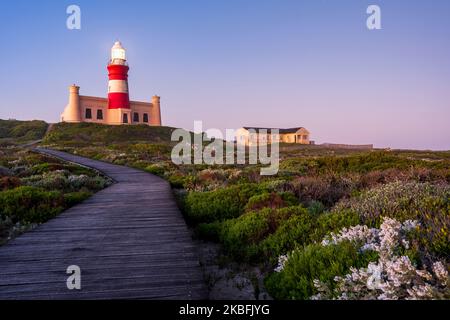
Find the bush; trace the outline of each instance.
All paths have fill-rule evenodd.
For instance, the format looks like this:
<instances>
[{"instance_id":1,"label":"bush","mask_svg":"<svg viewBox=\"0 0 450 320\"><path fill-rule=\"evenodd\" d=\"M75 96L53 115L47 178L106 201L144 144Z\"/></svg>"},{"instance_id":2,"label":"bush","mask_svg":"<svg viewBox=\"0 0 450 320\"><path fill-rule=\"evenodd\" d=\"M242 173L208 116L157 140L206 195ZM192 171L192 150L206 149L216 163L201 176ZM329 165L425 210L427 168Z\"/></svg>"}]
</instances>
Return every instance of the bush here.
<instances>
[{"instance_id":1,"label":"bush","mask_svg":"<svg viewBox=\"0 0 450 320\"><path fill-rule=\"evenodd\" d=\"M33 175L29 177L23 178L22 179L23 184L34 187L49 190L59 190L61 191L67 188L68 180L66 176L67 172L62 170L53 171L47 172L41 175Z\"/></svg>"},{"instance_id":2,"label":"bush","mask_svg":"<svg viewBox=\"0 0 450 320\"><path fill-rule=\"evenodd\" d=\"M155 175L162 176L164 175L165 171L164 167L158 164L153 164L146 167L145 170L146 171L150 173Z\"/></svg>"},{"instance_id":3,"label":"bush","mask_svg":"<svg viewBox=\"0 0 450 320\"><path fill-rule=\"evenodd\" d=\"M251 212L243 215L236 219L233 219L223 222L222 228L220 234L220 239L224 246L225 250L238 260L245 259L251 259L254 254L256 254L256 250L257 244L271 232L270 217L272 210L268 209L256 212Z\"/></svg>"},{"instance_id":4,"label":"bush","mask_svg":"<svg viewBox=\"0 0 450 320\"><path fill-rule=\"evenodd\" d=\"M224 222L220 222L216 221L218 222L206 223L202 223L197 226L195 230L197 236L202 239L212 241L218 242L220 239L220 233L222 229L223 223Z\"/></svg>"},{"instance_id":5,"label":"bush","mask_svg":"<svg viewBox=\"0 0 450 320\"><path fill-rule=\"evenodd\" d=\"M361 218L363 223L378 227L381 222L381 215L394 218L400 221L408 219L417 219L442 209L447 209L448 202L450 197L450 188L446 185L433 185L428 183L408 182L399 182L385 184L362 193L360 196L339 202L333 209L333 211L339 211L345 209L349 209L355 211Z\"/></svg>"},{"instance_id":6,"label":"bush","mask_svg":"<svg viewBox=\"0 0 450 320\"><path fill-rule=\"evenodd\" d=\"M277 257L281 252L285 252L287 249L291 250L296 244L303 243L308 237L308 233L312 225L312 217L308 214L307 210L300 206L293 206L291 207L277 209L265 208L261 210L246 213L237 218L228 220L220 223L203 224L198 228L199 234L221 242L226 252L238 260L253 261L251 262L260 261L268 257L271 258Z\"/></svg>"},{"instance_id":7,"label":"bush","mask_svg":"<svg viewBox=\"0 0 450 320\"><path fill-rule=\"evenodd\" d=\"M324 206L330 207L343 198L350 195L352 191L356 188L356 183L348 177L333 175L300 177L293 181L292 183L295 193L302 203L308 206L314 201L320 201Z\"/></svg>"},{"instance_id":8,"label":"bush","mask_svg":"<svg viewBox=\"0 0 450 320\"><path fill-rule=\"evenodd\" d=\"M308 212L313 216L318 216L324 212L326 208L325 207L320 201L312 200L308 207Z\"/></svg>"},{"instance_id":9,"label":"bush","mask_svg":"<svg viewBox=\"0 0 450 320\"><path fill-rule=\"evenodd\" d=\"M250 197L261 192L261 188L255 184L240 184L217 190L204 192L190 192L185 199L184 206L186 217L192 222L196 223L220 221L237 217L244 211L244 208Z\"/></svg>"},{"instance_id":10,"label":"bush","mask_svg":"<svg viewBox=\"0 0 450 320\"><path fill-rule=\"evenodd\" d=\"M77 204L82 202L87 199L93 194L89 192L78 191L80 192L73 192L65 194L64 193L64 198L65 206L67 207L71 207Z\"/></svg>"},{"instance_id":11,"label":"bush","mask_svg":"<svg viewBox=\"0 0 450 320\"><path fill-rule=\"evenodd\" d=\"M64 169L66 167L62 164L58 163L53 163L43 162L45 163L41 163L33 165L30 170L30 173L35 175L47 173L50 173L54 171L60 171Z\"/></svg>"},{"instance_id":12,"label":"bush","mask_svg":"<svg viewBox=\"0 0 450 320\"><path fill-rule=\"evenodd\" d=\"M343 242L337 245L323 246L319 244L311 244L300 250L296 250L290 254L288 259L282 271L273 273L265 279L265 285L272 297L276 299L308 299L317 292L313 282L314 279L318 279L332 288L335 284L333 280L337 276L346 275L352 266L358 268L367 266L368 262L376 260L377 256L373 251L368 251L364 253L359 253L358 249L352 244L348 242Z\"/></svg>"},{"instance_id":13,"label":"bush","mask_svg":"<svg viewBox=\"0 0 450 320\"><path fill-rule=\"evenodd\" d=\"M0 191L11 189L18 187L21 185L21 180L15 177L13 177L5 176L0 178Z\"/></svg>"},{"instance_id":14,"label":"bush","mask_svg":"<svg viewBox=\"0 0 450 320\"><path fill-rule=\"evenodd\" d=\"M310 239L313 241L318 242L322 241L324 236L331 232L335 232L345 227L349 227L360 223L360 219L359 215L355 212L351 210L344 210L340 211L326 212L318 216L315 225L315 229L311 230Z\"/></svg>"},{"instance_id":15,"label":"bush","mask_svg":"<svg viewBox=\"0 0 450 320\"><path fill-rule=\"evenodd\" d=\"M255 195L251 197L245 207L245 211L252 211L259 210L263 208L279 208L298 205L298 201L294 194L289 192L285 192L279 193L271 192L273 193L263 192L265 193Z\"/></svg>"},{"instance_id":16,"label":"bush","mask_svg":"<svg viewBox=\"0 0 450 320\"><path fill-rule=\"evenodd\" d=\"M295 211L295 213L286 220L282 221L276 232L268 236L260 245L261 250L263 254L262 256L269 260L269 262L273 263L277 257L286 252L290 251L296 247L305 245L310 242L310 234L315 225L314 219L303 207L298 207Z\"/></svg>"},{"instance_id":17,"label":"bush","mask_svg":"<svg viewBox=\"0 0 450 320\"><path fill-rule=\"evenodd\" d=\"M179 189L180 189L184 188L189 178L180 174L173 174L168 177L168 180L172 188Z\"/></svg>"},{"instance_id":18,"label":"bush","mask_svg":"<svg viewBox=\"0 0 450 320\"><path fill-rule=\"evenodd\" d=\"M8 217L15 222L30 223L42 223L54 217L64 209L64 199L61 193L56 191L51 191L51 192L36 188L27 186L23 186L15 189L0 192L0 217L4 218Z\"/></svg>"}]
</instances>

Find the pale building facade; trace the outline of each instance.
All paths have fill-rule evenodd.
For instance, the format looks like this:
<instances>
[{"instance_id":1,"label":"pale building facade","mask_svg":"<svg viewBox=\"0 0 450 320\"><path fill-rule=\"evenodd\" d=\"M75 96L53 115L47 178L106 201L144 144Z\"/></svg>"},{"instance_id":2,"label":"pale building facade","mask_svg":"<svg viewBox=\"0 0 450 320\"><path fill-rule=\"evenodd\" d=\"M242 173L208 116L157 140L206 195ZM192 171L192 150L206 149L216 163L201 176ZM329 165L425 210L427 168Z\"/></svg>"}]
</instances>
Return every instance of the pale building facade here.
<instances>
[{"instance_id":1,"label":"pale building facade","mask_svg":"<svg viewBox=\"0 0 450 320\"><path fill-rule=\"evenodd\" d=\"M111 59L108 65L109 76L108 93L108 97L106 98L87 96L80 95L80 87L73 85L69 87L69 101L61 117L61 122L70 122L74 123L83 122L89 122L112 125L133 124L142 124L156 126L161 126L160 97L155 95L150 102L146 102L130 101L128 89L128 72L129 68L126 59L125 50L119 42L116 42L111 51Z\"/></svg>"},{"instance_id":2,"label":"pale building facade","mask_svg":"<svg viewBox=\"0 0 450 320\"><path fill-rule=\"evenodd\" d=\"M310 144L310 134L308 130L303 127L290 128L286 129L265 128L251 127L242 127L236 131L236 142L243 145L250 146L261 144L284 143ZM278 129L278 133L273 131Z\"/></svg>"}]
</instances>

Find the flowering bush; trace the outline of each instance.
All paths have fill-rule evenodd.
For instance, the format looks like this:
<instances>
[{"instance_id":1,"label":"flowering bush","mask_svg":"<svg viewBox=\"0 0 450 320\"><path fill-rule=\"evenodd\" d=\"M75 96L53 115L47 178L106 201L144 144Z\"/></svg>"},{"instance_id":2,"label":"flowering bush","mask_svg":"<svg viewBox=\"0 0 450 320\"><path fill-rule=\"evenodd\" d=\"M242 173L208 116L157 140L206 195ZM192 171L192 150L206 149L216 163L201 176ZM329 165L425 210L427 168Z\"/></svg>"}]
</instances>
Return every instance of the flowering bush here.
<instances>
[{"instance_id":1,"label":"flowering bush","mask_svg":"<svg viewBox=\"0 0 450 320\"><path fill-rule=\"evenodd\" d=\"M48 190L63 190L67 187L68 181L67 176L68 172L64 170L55 170L57 171L52 171L37 175L33 175L22 179L23 183L27 185Z\"/></svg>"},{"instance_id":2,"label":"flowering bush","mask_svg":"<svg viewBox=\"0 0 450 320\"><path fill-rule=\"evenodd\" d=\"M418 214L425 214L429 208L430 200L441 199L449 199L450 195L450 187L444 184L434 185L429 183L407 182L396 181L396 182L386 184L369 190L356 197L349 199L343 199L334 207L333 211L340 211L344 209L349 209L355 211L362 218L364 223L381 223L380 216L387 215L397 218L412 219L418 218Z\"/></svg>"},{"instance_id":3,"label":"flowering bush","mask_svg":"<svg viewBox=\"0 0 450 320\"><path fill-rule=\"evenodd\" d=\"M340 201L331 211L337 213L343 210L349 210L355 212L360 218L360 223L374 227L379 227L382 216L394 218L398 220L403 221L409 219L416 220L421 224L415 235L415 240L412 245L417 246L416 251L426 252L438 257L447 255L450 250L450 240L449 236L450 228L450 186L443 184L434 185L429 183L407 182L394 182L374 188L363 193L357 197Z\"/></svg>"},{"instance_id":4,"label":"flowering bush","mask_svg":"<svg viewBox=\"0 0 450 320\"><path fill-rule=\"evenodd\" d=\"M265 286L273 298L278 299L308 299L317 292L314 281L314 279L320 279L321 283L326 284L327 288L333 289L336 284L334 281L335 275L343 275L350 271L350 267L362 267L367 265L371 261L376 260L376 252L371 251L359 252L355 246L348 241L344 241L336 245L324 246L320 244L310 244L304 247L300 247L287 254L279 258L279 263L275 270L276 272L270 274L265 280Z\"/></svg>"},{"instance_id":5,"label":"flowering bush","mask_svg":"<svg viewBox=\"0 0 450 320\"><path fill-rule=\"evenodd\" d=\"M350 267L351 273L341 276L337 276L333 279L336 283L334 290L317 278L314 282L315 286L319 292L313 299L328 299L332 298L343 299L416 299L449 298L450 294L448 273L446 264L440 261L432 262L428 269L417 269L408 256L403 254L409 249L408 232L420 227L416 221L407 220L402 224L395 219L384 218L380 229L370 229L365 226L357 226L343 230L337 234L332 234L321 243L325 246L335 245L343 241L350 241L358 245L361 251L372 250L378 252L379 259L375 262L370 262L367 267L360 268Z\"/></svg>"},{"instance_id":6,"label":"flowering bush","mask_svg":"<svg viewBox=\"0 0 450 320\"><path fill-rule=\"evenodd\" d=\"M428 259L418 259L411 248L410 237L420 226L419 222L412 220L401 222L385 216L379 229L361 225L346 227L337 232L333 232L324 238L320 245L316 244L294 250L288 254L280 255L273 274L267 278L268 288L275 297L284 299L289 298L306 298L307 293L313 299L448 299L450 295L447 261L428 261ZM335 257L329 256L332 251Z\"/></svg>"}]
</instances>

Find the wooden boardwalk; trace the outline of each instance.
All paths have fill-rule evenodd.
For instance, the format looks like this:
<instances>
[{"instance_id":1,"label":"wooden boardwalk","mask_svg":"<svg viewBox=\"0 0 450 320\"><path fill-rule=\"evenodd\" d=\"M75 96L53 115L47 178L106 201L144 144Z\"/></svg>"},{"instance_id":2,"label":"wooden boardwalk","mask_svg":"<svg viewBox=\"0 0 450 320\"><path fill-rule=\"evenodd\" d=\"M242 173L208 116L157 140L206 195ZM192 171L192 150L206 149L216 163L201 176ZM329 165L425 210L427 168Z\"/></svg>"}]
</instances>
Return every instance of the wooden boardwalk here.
<instances>
[{"instance_id":1,"label":"wooden boardwalk","mask_svg":"<svg viewBox=\"0 0 450 320\"><path fill-rule=\"evenodd\" d=\"M0 299L207 299L207 292L195 248L188 229L173 197L169 184L159 177L135 169L110 164L56 151L39 149L41 152L99 170L116 181L113 185L97 193L84 202L69 209L50 221L0 247ZM68 290L66 283L67 279L66 268L71 265L78 265L81 270L81 290Z\"/></svg>"}]
</instances>

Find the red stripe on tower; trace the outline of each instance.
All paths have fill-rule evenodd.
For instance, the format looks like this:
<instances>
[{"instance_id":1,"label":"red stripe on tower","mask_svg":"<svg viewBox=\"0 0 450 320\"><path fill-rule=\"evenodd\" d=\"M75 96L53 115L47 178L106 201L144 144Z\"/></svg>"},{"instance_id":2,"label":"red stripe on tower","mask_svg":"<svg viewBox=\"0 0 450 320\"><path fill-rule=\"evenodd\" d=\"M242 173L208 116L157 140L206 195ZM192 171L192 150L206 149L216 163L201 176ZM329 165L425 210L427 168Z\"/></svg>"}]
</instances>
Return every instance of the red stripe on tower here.
<instances>
[{"instance_id":1,"label":"red stripe on tower","mask_svg":"<svg viewBox=\"0 0 450 320\"><path fill-rule=\"evenodd\" d=\"M122 46L120 42L116 42L113 47L111 51L111 60L107 68L108 68L109 83L108 86L108 109L115 109L122 108L129 109L130 107L128 87L128 74L129 68L126 62L125 50Z\"/></svg>"}]
</instances>

